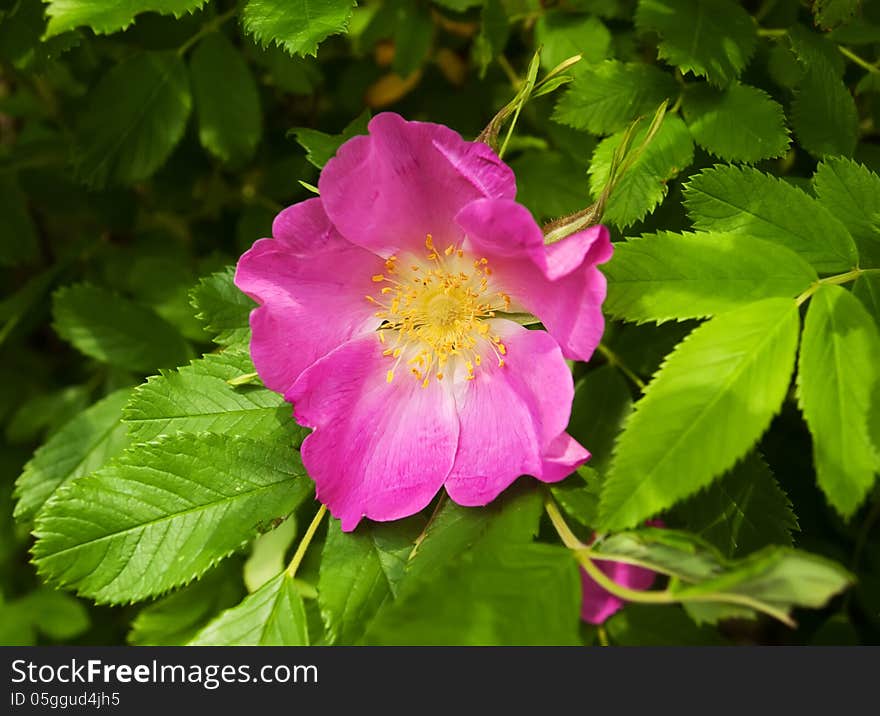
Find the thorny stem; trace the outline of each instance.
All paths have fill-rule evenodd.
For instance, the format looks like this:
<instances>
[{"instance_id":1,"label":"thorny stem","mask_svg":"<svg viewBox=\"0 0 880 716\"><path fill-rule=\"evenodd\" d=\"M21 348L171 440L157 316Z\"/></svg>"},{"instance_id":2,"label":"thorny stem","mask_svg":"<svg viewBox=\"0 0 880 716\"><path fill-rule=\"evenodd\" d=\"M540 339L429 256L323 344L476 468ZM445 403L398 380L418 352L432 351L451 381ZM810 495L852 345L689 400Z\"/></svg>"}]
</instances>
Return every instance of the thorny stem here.
<instances>
[{"instance_id":1,"label":"thorny stem","mask_svg":"<svg viewBox=\"0 0 880 716\"><path fill-rule=\"evenodd\" d=\"M618 584L604 573L593 561L594 554L587 545L583 544L571 530L548 493L545 498L545 509L563 544L571 550L580 565L591 578L610 594L626 601L651 604L668 604L690 602L720 602L740 605L766 614L775 618L789 626L794 627L795 623L787 613L753 599L745 595L730 593L712 593L698 594L674 593L668 589L657 591L643 591L630 589Z\"/></svg>"},{"instance_id":2,"label":"thorny stem","mask_svg":"<svg viewBox=\"0 0 880 716\"><path fill-rule=\"evenodd\" d=\"M190 49L201 39L205 36L215 31L236 14L238 10L236 6L226 12L216 16L205 23L203 27L187 40L178 48L177 54L182 57Z\"/></svg>"},{"instance_id":3,"label":"thorny stem","mask_svg":"<svg viewBox=\"0 0 880 716\"><path fill-rule=\"evenodd\" d=\"M286 570L286 575L290 578L295 577L297 571L302 561L313 538L315 533L327 510L326 505L322 504L306 531L289 565Z\"/></svg>"}]
</instances>

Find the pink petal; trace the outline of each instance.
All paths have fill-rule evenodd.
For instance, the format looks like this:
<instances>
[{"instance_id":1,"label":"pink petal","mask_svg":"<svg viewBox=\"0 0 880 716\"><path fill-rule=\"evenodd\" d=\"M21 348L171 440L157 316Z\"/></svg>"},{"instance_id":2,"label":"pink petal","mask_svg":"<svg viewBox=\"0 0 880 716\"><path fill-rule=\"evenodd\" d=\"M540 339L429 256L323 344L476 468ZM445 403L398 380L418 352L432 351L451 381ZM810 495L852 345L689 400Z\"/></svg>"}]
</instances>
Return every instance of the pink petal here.
<instances>
[{"instance_id":1,"label":"pink petal","mask_svg":"<svg viewBox=\"0 0 880 716\"><path fill-rule=\"evenodd\" d=\"M530 331L510 321L493 320L492 331L501 336L507 349L503 368L490 356L483 356L483 365L476 370L474 379L456 382L455 395L460 424L458 451L454 465L446 481L446 491L455 502L466 506L486 505L521 475L528 474L547 482L561 480L589 457L588 453L563 432L569 420L574 382L557 343L545 331Z\"/></svg>"},{"instance_id":2,"label":"pink petal","mask_svg":"<svg viewBox=\"0 0 880 716\"><path fill-rule=\"evenodd\" d=\"M581 569L582 587L582 605L581 616L583 620L593 624L601 624L620 609L625 604L622 600L612 595L591 578L585 571ZM657 575L651 570L618 562L597 560L595 564L616 583L622 586L637 590L645 590L651 587Z\"/></svg>"},{"instance_id":3,"label":"pink petal","mask_svg":"<svg viewBox=\"0 0 880 716\"><path fill-rule=\"evenodd\" d=\"M576 233L548 247L544 247L542 232L526 208L509 200L485 199L470 203L457 215L456 220L468 237L471 250L487 258L498 284L527 310L536 315L559 344L566 358L588 361L600 340L604 329L604 319L600 308L607 292L605 277L595 266L610 259L612 251L609 235L605 227L595 226Z\"/></svg>"},{"instance_id":4,"label":"pink petal","mask_svg":"<svg viewBox=\"0 0 880 716\"><path fill-rule=\"evenodd\" d=\"M376 291L370 275L384 271L382 260L371 253L346 241L332 228L317 198L290 207L279 214L272 226L276 239L261 239L239 259L235 279L236 286L262 305L250 313L250 323L252 330L251 353L256 369L266 386L286 396L300 373L317 360L355 335L372 330L378 325L374 306L366 301L365 295Z\"/></svg>"},{"instance_id":5,"label":"pink petal","mask_svg":"<svg viewBox=\"0 0 880 716\"><path fill-rule=\"evenodd\" d=\"M426 235L430 233L441 248L463 238L454 221L455 214L471 200L487 197L514 198L515 178L509 167L485 144L465 141L455 132L441 125L406 121L394 113L381 113L369 121L369 135L355 137L341 146L336 156L327 163L319 179L321 198L333 223L347 239L386 257L403 249L423 253Z\"/></svg>"},{"instance_id":6,"label":"pink petal","mask_svg":"<svg viewBox=\"0 0 880 716\"><path fill-rule=\"evenodd\" d=\"M390 384L385 379L392 362L382 354L382 346L374 334L350 341L314 364L302 374L291 392L297 422L316 429L305 440L301 449L304 466L317 485L317 496L342 523L342 530L353 531L363 516L382 521L398 519L418 512L428 504L442 485L453 463L458 436L458 426L453 398L439 381L431 381L426 387L403 370Z\"/></svg>"}]
</instances>

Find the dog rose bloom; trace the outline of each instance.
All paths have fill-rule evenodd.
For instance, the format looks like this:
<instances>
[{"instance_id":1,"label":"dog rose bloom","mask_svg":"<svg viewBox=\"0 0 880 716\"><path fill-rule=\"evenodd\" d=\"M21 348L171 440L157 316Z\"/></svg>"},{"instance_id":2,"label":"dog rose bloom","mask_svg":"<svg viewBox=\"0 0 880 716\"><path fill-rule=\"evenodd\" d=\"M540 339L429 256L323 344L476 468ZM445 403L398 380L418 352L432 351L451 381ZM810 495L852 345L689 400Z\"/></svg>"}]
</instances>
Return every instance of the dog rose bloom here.
<instances>
[{"instance_id":1,"label":"dog rose bloom","mask_svg":"<svg viewBox=\"0 0 880 716\"><path fill-rule=\"evenodd\" d=\"M317 487L317 498L351 531L363 517L392 521L423 509L443 486L454 502L469 506L486 505L522 474L547 482L559 481L590 457L565 431L573 397L572 376L564 358L589 360L605 327L600 309L607 286L596 265L611 258L611 243L604 227L591 227L546 248L531 213L515 202L515 175L486 144L465 141L446 126L409 121L385 112L371 119L369 133L344 143L319 175L320 196L284 209L273 222L273 238L259 240L238 262L235 284L260 304L250 315L252 360L264 384L293 403L295 420L313 430L301 447L302 460ZM547 330L528 330L503 315L523 311L537 315Z\"/></svg>"}]
</instances>

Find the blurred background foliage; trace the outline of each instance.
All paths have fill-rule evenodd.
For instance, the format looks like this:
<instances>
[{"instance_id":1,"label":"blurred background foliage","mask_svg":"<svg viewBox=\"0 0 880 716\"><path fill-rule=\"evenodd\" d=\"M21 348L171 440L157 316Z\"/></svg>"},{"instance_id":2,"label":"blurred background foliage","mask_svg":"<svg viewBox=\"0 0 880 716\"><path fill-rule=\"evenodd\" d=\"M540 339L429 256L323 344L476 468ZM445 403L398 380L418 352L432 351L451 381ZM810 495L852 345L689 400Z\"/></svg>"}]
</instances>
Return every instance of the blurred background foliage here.
<instances>
[{"instance_id":1,"label":"blurred background foliage","mask_svg":"<svg viewBox=\"0 0 880 716\"><path fill-rule=\"evenodd\" d=\"M688 230L682 187L690 177L721 160L750 163L806 190L819 159L829 153L851 157L880 172L880 8L877 3L793 0L636 2L632 0L367 0L363 2L290 2L286 17L272 16L272 2L166 2L168 14L121 12L119 2L0 1L0 359L0 643L145 643L186 639L213 614L238 602L248 589L241 556L228 561L196 585L175 612L174 596L150 606L98 606L42 585L30 563L32 512L14 521L13 484L36 449L89 406L118 413L131 385L211 350L211 336L197 316L189 294L200 278L224 269L258 238L270 235L272 218L283 207L308 197L321 167L343 137L363 131L368 114L391 109L408 118L443 123L474 139L519 88L539 45L542 74L577 53L584 60L565 77L573 81L525 104L505 155L518 176L519 199L543 222L589 206L602 190L616 131L670 99L662 133L606 214L615 238L660 230ZM768 479L749 520L769 503L772 525L730 552L752 550L775 538L832 558L857 573L858 585L821 611L799 613L795 631L766 621L697 627L680 609L634 605L607 624L612 643L876 643L880 637L880 502L876 491L848 522L829 508L812 475L809 434L794 403L789 401L760 444ZM597 470L610 459L612 443L643 382L695 323L610 324L603 349L588 366L577 365L578 388L572 430L594 453ZM704 493L704 504L677 507L670 520L722 545L732 531L709 518L730 508ZM74 471L97 467L126 442L114 427ZM689 26L698 15L708 23L682 58ZM298 13L307 4L319 8L318 19L306 24ZM731 38L717 49L715 23ZM81 425L69 440L90 440Z\"/></svg>"}]
</instances>

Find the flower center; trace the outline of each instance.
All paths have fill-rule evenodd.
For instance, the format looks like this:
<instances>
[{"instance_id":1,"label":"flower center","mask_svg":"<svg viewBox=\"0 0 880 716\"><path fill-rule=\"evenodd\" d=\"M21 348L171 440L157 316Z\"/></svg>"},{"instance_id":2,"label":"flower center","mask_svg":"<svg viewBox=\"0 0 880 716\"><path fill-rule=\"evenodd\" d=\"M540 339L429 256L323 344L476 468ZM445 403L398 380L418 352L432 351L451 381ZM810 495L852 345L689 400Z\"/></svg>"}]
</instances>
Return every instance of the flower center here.
<instances>
[{"instance_id":1,"label":"flower center","mask_svg":"<svg viewBox=\"0 0 880 716\"><path fill-rule=\"evenodd\" d=\"M395 373L402 363L426 388L432 375L442 381L446 375L452 375L459 366L464 368L467 379L473 379L475 369L481 365L483 353L491 352L503 368L506 347L484 319L495 317L497 311L510 311L510 298L505 293L493 289L488 259L468 257L459 247L449 246L443 251L437 250L429 234L425 240L426 256L408 256L405 261L393 255L385 263L385 272L371 277L376 284L383 284L377 296L366 296L366 300L381 308L375 315L383 321L378 330L379 341L388 346L383 352L393 363L386 375L388 383L393 381Z\"/></svg>"}]
</instances>

